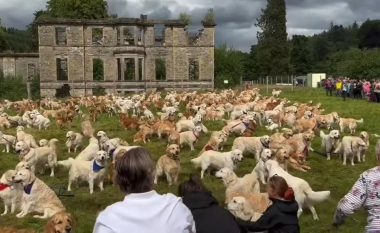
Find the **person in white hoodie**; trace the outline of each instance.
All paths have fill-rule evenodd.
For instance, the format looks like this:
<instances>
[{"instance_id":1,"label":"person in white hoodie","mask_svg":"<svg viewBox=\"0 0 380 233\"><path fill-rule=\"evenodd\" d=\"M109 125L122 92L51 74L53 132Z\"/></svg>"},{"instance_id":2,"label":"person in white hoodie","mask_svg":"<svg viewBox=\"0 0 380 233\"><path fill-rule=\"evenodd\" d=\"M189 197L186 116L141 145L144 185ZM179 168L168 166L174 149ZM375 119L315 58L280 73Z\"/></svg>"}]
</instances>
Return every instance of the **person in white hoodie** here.
<instances>
[{"instance_id":1,"label":"person in white hoodie","mask_svg":"<svg viewBox=\"0 0 380 233\"><path fill-rule=\"evenodd\" d=\"M196 233L195 224L191 212L182 202L180 198L172 194L159 195L154 189L154 179L155 165L151 158L150 153L144 148L140 147L127 151L116 163L116 181L122 191L126 193L124 200L109 206L98 215L94 228L93 233L149 233L153 232L158 233Z\"/></svg>"}]
</instances>

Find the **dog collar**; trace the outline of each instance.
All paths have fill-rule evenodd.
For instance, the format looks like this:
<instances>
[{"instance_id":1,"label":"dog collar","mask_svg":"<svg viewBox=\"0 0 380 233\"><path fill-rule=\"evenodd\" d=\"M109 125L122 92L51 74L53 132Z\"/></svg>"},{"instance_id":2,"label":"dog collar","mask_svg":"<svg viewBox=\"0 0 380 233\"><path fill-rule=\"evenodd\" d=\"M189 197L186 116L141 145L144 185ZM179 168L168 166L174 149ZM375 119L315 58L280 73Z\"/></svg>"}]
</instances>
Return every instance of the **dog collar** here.
<instances>
[{"instance_id":1,"label":"dog collar","mask_svg":"<svg viewBox=\"0 0 380 233\"><path fill-rule=\"evenodd\" d=\"M95 160L94 159L93 166L93 171L96 173L102 170L104 167L97 164Z\"/></svg>"},{"instance_id":2,"label":"dog collar","mask_svg":"<svg viewBox=\"0 0 380 233\"><path fill-rule=\"evenodd\" d=\"M24 192L29 195L31 192L34 182L33 180L33 182L25 186L24 187Z\"/></svg>"},{"instance_id":3,"label":"dog collar","mask_svg":"<svg viewBox=\"0 0 380 233\"><path fill-rule=\"evenodd\" d=\"M0 191L2 191L7 188L8 188L12 187L6 184L0 183Z\"/></svg>"}]
</instances>

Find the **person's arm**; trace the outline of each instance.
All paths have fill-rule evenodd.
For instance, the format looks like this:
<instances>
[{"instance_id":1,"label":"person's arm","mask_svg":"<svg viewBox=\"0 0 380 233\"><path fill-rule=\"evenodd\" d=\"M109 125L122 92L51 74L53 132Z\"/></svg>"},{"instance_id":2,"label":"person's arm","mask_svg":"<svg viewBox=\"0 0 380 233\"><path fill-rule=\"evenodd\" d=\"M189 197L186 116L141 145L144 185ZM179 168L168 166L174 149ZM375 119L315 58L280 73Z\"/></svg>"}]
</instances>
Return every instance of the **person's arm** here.
<instances>
[{"instance_id":1,"label":"person's arm","mask_svg":"<svg viewBox=\"0 0 380 233\"><path fill-rule=\"evenodd\" d=\"M356 182L350 191L350 192L345 195L345 197L340 200L337 207L334 217L334 225L338 226L344 223L344 221L348 216L352 214L358 209L363 206L367 197L366 182L365 178L362 174L358 180Z\"/></svg>"},{"instance_id":2,"label":"person's arm","mask_svg":"<svg viewBox=\"0 0 380 233\"><path fill-rule=\"evenodd\" d=\"M245 221L238 219L237 218L237 222L240 226L249 231L255 232L268 230L272 228L277 224L278 220L277 218L276 220L276 214L274 209L272 205L271 207L268 208L266 212L264 212L262 216L255 222Z\"/></svg>"}]
</instances>

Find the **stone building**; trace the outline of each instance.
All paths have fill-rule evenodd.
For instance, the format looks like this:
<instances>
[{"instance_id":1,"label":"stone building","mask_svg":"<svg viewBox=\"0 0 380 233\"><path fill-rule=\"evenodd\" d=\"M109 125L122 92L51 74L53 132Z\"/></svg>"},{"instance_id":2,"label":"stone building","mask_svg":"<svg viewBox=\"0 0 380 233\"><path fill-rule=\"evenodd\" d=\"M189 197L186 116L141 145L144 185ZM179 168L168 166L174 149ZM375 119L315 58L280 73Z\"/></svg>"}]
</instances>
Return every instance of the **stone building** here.
<instances>
[{"instance_id":1,"label":"stone building","mask_svg":"<svg viewBox=\"0 0 380 233\"><path fill-rule=\"evenodd\" d=\"M0 53L0 70L4 76L18 77L22 77L25 81L34 77L38 75L39 71L39 53Z\"/></svg>"},{"instance_id":2,"label":"stone building","mask_svg":"<svg viewBox=\"0 0 380 233\"><path fill-rule=\"evenodd\" d=\"M203 22L203 28L195 32L189 32L184 24L178 20L150 20L144 14L139 18L126 18L91 20L54 19L43 19L38 21L41 96L54 96L57 90L69 86L71 96L91 95L96 90L103 89L108 93L122 93L130 91L135 91L155 89L177 90L192 89L212 89L214 78L214 65L215 25L207 25Z\"/></svg>"}]
</instances>

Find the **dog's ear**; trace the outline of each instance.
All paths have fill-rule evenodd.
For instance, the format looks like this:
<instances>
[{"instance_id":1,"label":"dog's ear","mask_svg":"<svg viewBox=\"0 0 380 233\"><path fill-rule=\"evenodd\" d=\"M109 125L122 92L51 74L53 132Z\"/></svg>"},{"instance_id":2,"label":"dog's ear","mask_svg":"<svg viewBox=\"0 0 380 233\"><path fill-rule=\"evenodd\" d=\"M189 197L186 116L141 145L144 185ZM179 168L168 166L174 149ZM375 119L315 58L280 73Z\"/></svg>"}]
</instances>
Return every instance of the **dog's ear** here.
<instances>
[{"instance_id":1,"label":"dog's ear","mask_svg":"<svg viewBox=\"0 0 380 233\"><path fill-rule=\"evenodd\" d=\"M29 184L35 181L36 179L36 177L34 173L30 170L27 171L29 171L28 174L28 184Z\"/></svg>"}]
</instances>

